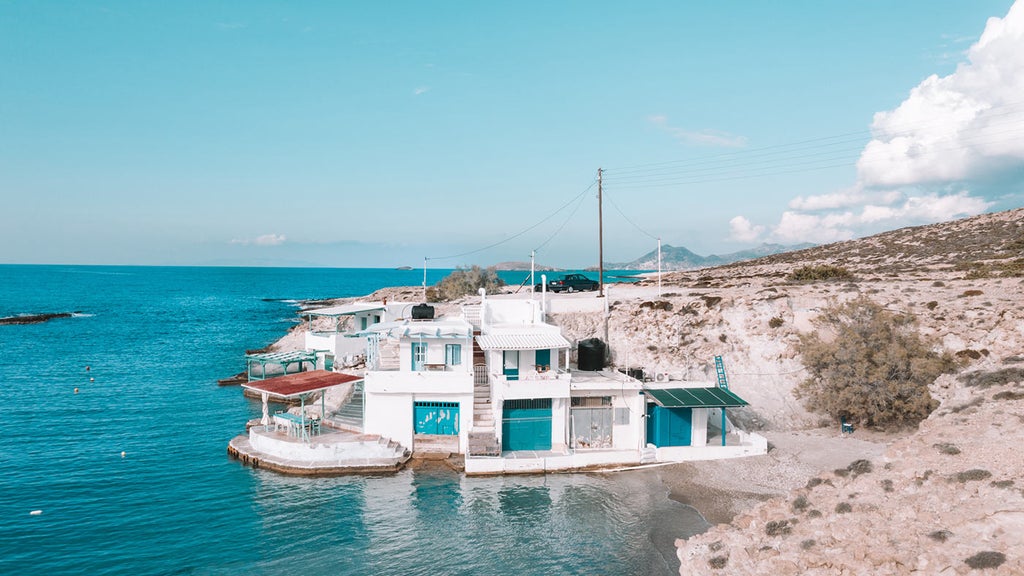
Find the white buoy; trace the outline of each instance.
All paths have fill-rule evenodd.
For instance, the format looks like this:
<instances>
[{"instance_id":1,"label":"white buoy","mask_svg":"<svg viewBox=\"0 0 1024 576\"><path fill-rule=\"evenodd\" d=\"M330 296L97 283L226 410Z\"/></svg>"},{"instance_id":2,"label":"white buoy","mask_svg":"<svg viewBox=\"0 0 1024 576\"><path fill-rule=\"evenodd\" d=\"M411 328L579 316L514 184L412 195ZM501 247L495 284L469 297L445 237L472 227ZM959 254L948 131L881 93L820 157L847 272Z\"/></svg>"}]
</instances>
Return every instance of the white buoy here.
<instances>
[{"instance_id":1,"label":"white buoy","mask_svg":"<svg viewBox=\"0 0 1024 576\"><path fill-rule=\"evenodd\" d=\"M30 515L35 516L41 515L42 514L42 510L34 510L30 512Z\"/></svg>"},{"instance_id":2,"label":"white buoy","mask_svg":"<svg viewBox=\"0 0 1024 576\"><path fill-rule=\"evenodd\" d=\"M126 452L124 451L121 452L121 457L124 458L126 457Z\"/></svg>"},{"instance_id":3,"label":"white buoy","mask_svg":"<svg viewBox=\"0 0 1024 576\"><path fill-rule=\"evenodd\" d=\"M92 382L94 382L95 379L92 377L90 377L89 381Z\"/></svg>"},{"instance_id":4,"label":"white buoy","mask_svg":"<svg viewBox=\"0 0 1024 576\"><path fill-rule=\"evenodd\" d=\"M79 393L79 388L75 387L77 388L74 388L74 393L77 394Z\"/></svg>"}]
</instances>

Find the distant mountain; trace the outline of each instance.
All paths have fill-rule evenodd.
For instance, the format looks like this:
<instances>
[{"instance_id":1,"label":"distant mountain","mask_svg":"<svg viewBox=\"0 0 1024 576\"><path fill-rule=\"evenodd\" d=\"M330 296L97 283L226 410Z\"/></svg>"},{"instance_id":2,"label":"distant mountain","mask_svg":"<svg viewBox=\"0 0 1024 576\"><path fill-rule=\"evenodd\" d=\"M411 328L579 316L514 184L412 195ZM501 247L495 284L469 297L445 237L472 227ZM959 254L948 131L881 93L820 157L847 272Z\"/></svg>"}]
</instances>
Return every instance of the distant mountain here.
<instances>
[{"instance_id":1,"label":"distant mountain","mask_svg":"<svg viewBox=\"0 0 1024 576\"><path fill-rule=\"evenodd\" d=\"M684 247L675 247L668 245L663 245L661 250L662 270L684 270L722 265L747 260L813 247L810 243L788 246L777 244L765 243L755 248L719 255L701 256ZM630 262L624 263L606 263L604 267L608 269L629 270L656 270L658 266L658 251L654 250Z\"/></svg>"}]
</instances>

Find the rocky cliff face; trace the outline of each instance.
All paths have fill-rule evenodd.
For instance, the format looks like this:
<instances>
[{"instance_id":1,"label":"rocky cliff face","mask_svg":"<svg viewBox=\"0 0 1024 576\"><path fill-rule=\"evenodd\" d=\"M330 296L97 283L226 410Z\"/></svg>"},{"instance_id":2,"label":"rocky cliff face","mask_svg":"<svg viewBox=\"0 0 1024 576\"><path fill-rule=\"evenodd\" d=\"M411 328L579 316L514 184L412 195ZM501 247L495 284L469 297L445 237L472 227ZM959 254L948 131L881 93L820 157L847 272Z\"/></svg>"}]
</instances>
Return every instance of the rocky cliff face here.
<instances>
[{"instance_id":1,"label":"rocky cliff face","mask_svg":"<svg viewBox=\"0 0 1024 576\"><path fill-rule=\"evenodd\" d=\"M799 356L798 333L813 330L818 311L834 302L865 295L894 311L914 313L922 333L960 360L959 373L940 378L930 388L942 405L916 430L891 437L889 450L880 459L856 461L810 478L805 486L759 505L702 535L678 543L682 574L967 574L980 569L992 574L1024 574L1024 457L1020 448L1024 433L1024 209L898 231L861 239L711 269L665 276L660 296L653 280L634 287L613 287L610 294L611 312L607 329L614 362L668 375L674 379L714 379L713 356L724 356L732 388L752 405L737 415L746 427L793 430L815 426L822 418L806 412L793 397L792 390L806 376ZM555 319L570 338L605 337L603 313L556 315ZM853 278L804 284L786 279L793 270L806 265L842 266Z\"/></svg>"},{"instance_id":2,"label":"rocky cliff face","mask_svg":"<svg viewBox=\"0 0 1024 576\"><path fill-rule=\"evenodd\" d=\"M611 286L609 293L608 337L613 363L644 368L648 374L664 374L674 380L714 380L713 356L723 355L731 385L753 408L737 413L747 426L797 430L817 424L820 418L807 413L793 397L792 389L806 377L798 353L799 333L811 330L820 308L864 294L892 310L916 315L922 332L962 361L965 370L975 366L997 366L1001 360L1024 352L1024 210L1014 210L949 223L895 231L878 236L705 270L664 275L660 297L654 278L633 286ZM605 338L605 322L603 313L572 313L551 316L570 339ZM787 280L789 273L803 265L839 265L852 272L852 280L804 283Z\"/></svg>"}]
</instances>

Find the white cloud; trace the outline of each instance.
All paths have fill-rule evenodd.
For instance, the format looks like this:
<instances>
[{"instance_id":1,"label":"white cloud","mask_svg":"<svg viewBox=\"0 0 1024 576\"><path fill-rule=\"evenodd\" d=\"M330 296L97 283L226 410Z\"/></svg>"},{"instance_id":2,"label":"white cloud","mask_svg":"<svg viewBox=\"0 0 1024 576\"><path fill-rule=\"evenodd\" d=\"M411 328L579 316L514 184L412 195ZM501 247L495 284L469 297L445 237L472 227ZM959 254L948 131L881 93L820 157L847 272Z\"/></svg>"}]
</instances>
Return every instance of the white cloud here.
<instances>
[{"instance_id":1,"label":"white cloud","mask_svg":"<svg viewBox=\"0 0 1024 576\"><path fill-rule=\"evenodd\" d=\"M991 207L993 203L971 195L966 189L955 193L925 192L918 191L910 192L891 191L875 196L874 200L847 206L842 210L821 210L811 213L797 209L784 212L769 236L774 241L782 243L824 243L849 239L895 228L938 222L979 214Z\"/></svg>"},{"instance_id":2,"label":"white cloud","mask_svg":"<svg viewBox=\"0 0 1024 576\"><path fill-rule=\"evenodd\" d=\"M893 110L876 113L872 125L873 139L866 145L857 164L858 178L854 185L836 192L795 197L767 236L769 240L785 243L809 242L822 243L855 238L901 227L939 222L979 214L995 206L1001 195L1015 195L1024 169L1024 41L1024 0L1017 0L1004 18L990 18L980 38L973 44L954 73L944 77L931 76L912 89L906 100ZM735 222L730 222L732 237L737 237Z\"/></svg>"},{"instance_id":3,"label":"white cloud","mask_svg":"<svg viewBox=\"0 0 1024 576\"><path fill-rule=\"evenodd\" d=\"M859 178L864 185L889 187L948 182L983 177L992 170L1024 165L1024 138L1020 137L1024 122L1024 103L1020 100L1024 91L1024 0L1019 0L1010 9L1005 18L990 18L981 37L967 52L967 61L959 65L954 73L944 77L930 76L913 89L908 98L893 110L876 114L872 125L873 139L865 148L858 162Z\"/></svg>"},{"instance_id":4,"label":"white cloud","mask_svg":"<svg viewBox=\"0 0 1024 576\"><path fill-rule=\"evenodd\" d=\"M854 237L854 231L850 226L856 218L849 212L822 215L816 214L807 214L791 211L787 211L782 214L779 224L775 226L771 234L772 239L781 243L790 244L807 242L816 243L826 243L848 239Z\"/></svg>"},{"instance_id":5,"label":"white cloud","mask_svg":"<svg viewBox=\"0 0 1024 576\"><path fill-rule=\"evenodd\" d=\"M828 194L807 196L809 197L798 196L789 202L789 207L794 210L813 211L842 208L854 206L864 201L864 194L862 190L855 188L849 190Z\"/></svg>"},{"instance_id":6,"label":"white cloud","mask_svg":"<svg viewBox=\"0 0 1024 576\"><path fill-rule=\"evenodd\" d=\"M740 242L755 242L761 235L764 231L766 227L759 225L754 225L746 218L742 216L736 216L730 220L730 238Z\"/></svg>"},{"instance_id":7,"label":"white cloud","mask_svg":"<svg viewBox=\"0 0 1024 576\"><path fill-rule=\"evenodd\" d=\"M418 96L423 94L429 91L431 87L425 86L419 86L421 87L416 87L412 92L413 96Z\"/></svg>"},{"instance_id":8,"label":"white cloud","mask_svg":"<svg viewBox=\"0 0 1024 576\"><path fill-rule=\"evenodd\" d=\"M747 145L747 137L739 136L723 131L711 129L689 130L670 125L667 115L653 115L648 117L648 121L671 135L675 138L688 143L707 146L741 148Z\"/></svg>"},{"instance_id":9,"label":"white cloud","mask_svg":"<svg viewBox=\"0 0 1024 576\"><path fill-rule=\"evenodd\" d=\"M286 242L287 238L284 234L265 234L252 239L231 239L230 244L245 245L268 246L277 246Z\"/></svg>"}]
</instances>

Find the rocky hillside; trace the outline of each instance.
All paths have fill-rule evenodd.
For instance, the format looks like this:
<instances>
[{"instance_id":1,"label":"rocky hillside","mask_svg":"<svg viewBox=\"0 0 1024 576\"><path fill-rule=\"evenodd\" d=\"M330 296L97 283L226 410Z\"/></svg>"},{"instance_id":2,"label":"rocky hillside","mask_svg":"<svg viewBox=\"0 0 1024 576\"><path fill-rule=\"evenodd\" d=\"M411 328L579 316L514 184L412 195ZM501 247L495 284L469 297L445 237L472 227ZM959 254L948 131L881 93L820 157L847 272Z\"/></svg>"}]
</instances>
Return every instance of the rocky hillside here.
<instances>
[{"instance_id":1,"label":"rocky hillside","mask_svg":"<svg viewBox=\"0 0 1024 576\"><path fill-rule=\"evenodd\" d=\"M798 353L799 333L815 329L813 322L819 310L833 302L865 295L894 311L914 313L924 335L934 338L940 347L956 355L966 368L1000 367L1005 358L1024 353L1024 341L1024 210L1015 210L941 224L899 230L859 240L818 247L710 269L664 275L660 297L654 278L633 286L612 286L609 291L611 312L607 327L613 363L644 368L650 374L663 374L674 380L714 379L713 357L723 355L732 387L752 404L750 409L736 413L749 428L799 429L818 424L821 417L807 413L793 397L792 388L806 377ZM553 315L570 339L605 337L603 313ZM848 279L805 282L790 280L789 275L803 266L841 266L849 272Z\"/></svg>"},{"instance_id":2,"label":"rocky hillside","mask_svg":"<svg viewBox=\"0 0 1024 576\"><path fill-rule=\"evenodd\" d=\"M806 376L799 355L799 333L812 330L817 313L830 303L865 295L895 312L910 312L918 318L920 332L959 360L958 373L937 379L930 391L942 404L917 430L888 436L889 449L879 458L854 461L839 469L822 471L803 486L756 506L701 535L678 543L682 574L969 574L1024 574L1024 482L1024 458L1019 449L1024 433L1024 209L940 224L899 230L864 239L813 248L705 270L666 275L660 295L653 279L634 287L613 287L609 295L612 310L607 328L614 361L678 379L713 379L712 357L724 356L732 388L752 406L739 414L742 425L778 430L795 430L833 424L803 410L791 391ZM554 319L573 337L604 336L603 313L562 315ZM809 276L817 281L791 280L801 268Z\"/></svg>"}]
</instances>

